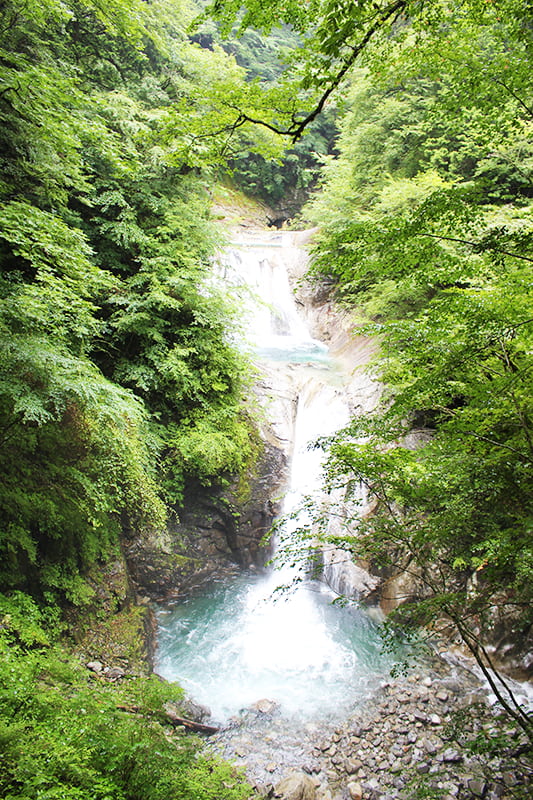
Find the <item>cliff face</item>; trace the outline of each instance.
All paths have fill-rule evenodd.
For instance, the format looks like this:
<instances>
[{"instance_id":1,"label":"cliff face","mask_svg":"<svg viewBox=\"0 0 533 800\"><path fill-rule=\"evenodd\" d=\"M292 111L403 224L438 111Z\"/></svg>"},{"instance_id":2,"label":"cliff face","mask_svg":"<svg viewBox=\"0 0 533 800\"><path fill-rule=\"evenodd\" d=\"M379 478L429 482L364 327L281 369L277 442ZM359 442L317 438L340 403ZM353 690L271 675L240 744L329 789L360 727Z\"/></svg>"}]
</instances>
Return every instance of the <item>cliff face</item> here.
<instances>
[{"instance_id":1,"label":"cliff face","mask_svg":"<svg viewBox=\"0 0 533 800\"><path fill-rule=\"evenodd\" d=\"M127 544L125 552L130 574L139 594L158 601L178 596L214 578L231 572L240 567L262 567L269 555L268 533L275 518L280 512L280 494L286 479L287 457L283 449L265 440L262 455L245 481L246 489L237 484L223 489L190 484L187 489L183 508L178 510L175 519L171 521L164 536L137 537Z\"/></svg>"}]
</instances>

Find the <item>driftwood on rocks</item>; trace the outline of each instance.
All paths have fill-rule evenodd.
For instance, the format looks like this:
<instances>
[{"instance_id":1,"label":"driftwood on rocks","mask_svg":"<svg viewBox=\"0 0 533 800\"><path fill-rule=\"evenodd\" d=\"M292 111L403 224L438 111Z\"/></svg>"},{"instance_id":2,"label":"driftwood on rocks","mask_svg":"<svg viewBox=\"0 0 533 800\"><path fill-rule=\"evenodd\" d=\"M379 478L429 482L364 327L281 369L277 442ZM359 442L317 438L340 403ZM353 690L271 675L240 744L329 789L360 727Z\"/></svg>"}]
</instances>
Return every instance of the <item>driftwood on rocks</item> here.
<instances>
[{"instance_id":1,"label":"driftwood on rocks","mask_svg":"<svg viewBox=\"0 0 533 800\"><path fill-rule=\"evenodd\" d=\"M165 709L166 718L175 726L181 726L186 728L195 732L211 735L219 731L218 727L211 726L192 720L177 715L173 710ZM139 706L133 705L117 704L116 708L131 714L137 714L141 712Z\"/></svg>"},{"instance_id":2,"label":"driftwood on rocks","mask_svg":"<svg viewBox=\"0 0 533 800\"><path fill-rule=\"evenodd\" d=\"M174 711L167 709L165 711L166 716L171 723L176 726L182 726L195 732L211 735L218 732L219 728L178 716Z\"/></svg>"}]
</instances>

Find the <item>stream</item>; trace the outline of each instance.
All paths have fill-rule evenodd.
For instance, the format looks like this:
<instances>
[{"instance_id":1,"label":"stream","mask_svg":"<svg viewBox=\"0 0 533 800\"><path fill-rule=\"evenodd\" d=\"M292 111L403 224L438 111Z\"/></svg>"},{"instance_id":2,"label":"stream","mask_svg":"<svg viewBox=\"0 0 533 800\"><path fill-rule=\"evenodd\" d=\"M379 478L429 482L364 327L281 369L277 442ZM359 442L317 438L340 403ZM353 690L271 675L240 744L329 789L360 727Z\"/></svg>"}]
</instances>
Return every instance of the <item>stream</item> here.
<instances>
[{"instance_id":1,"label":"stream","mask_svg":"<svg viewBox=\"0 0 533 800\"><path fill-rule=\"evenodd\" d=\"M333 604L336 595L322 582L304 580L297 565L284 564L278 569L245 572L233 579L213 583L211 589L180 603L158 609L159 639L156 668L163 677L180 682L194 700L209 708L215 722L225 724L233 716L265 698L275 703L283 715L311 719L343 717L353 706L372 694L374 687L390 670L390 660L381 654L377 626L363 610ZM242 240L229 249L220 268L220 278L245 300L249 310L245 328L245 346L251 349L254 359L274 376L270 383L291 387L291 459L290 482L284 502L284 515L293 512L304 497L319 493L321 473L321 451L308 447L317 437L331 434L348 421L348 404L343 392L341 371L322 342L313 339L298 310L289 280L287 262L293 256L289 233L264 233ZM290 524L306 524L301 515Z\"/></svg>"}]
</instances>

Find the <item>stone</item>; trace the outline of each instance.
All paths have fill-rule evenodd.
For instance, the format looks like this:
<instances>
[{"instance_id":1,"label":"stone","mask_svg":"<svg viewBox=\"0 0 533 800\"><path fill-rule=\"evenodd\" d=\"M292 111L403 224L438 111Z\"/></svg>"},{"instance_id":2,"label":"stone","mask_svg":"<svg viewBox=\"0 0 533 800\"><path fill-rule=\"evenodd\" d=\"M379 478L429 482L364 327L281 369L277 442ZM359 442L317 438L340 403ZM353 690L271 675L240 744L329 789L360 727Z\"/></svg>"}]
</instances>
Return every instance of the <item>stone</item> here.
<instances>
[{"instance_id":1,"label":"stone","mask_svg":"<svg viewBox=\"0 0 533 800\"><path fill-rule=\"evenodd\" d=\"M271 798L273 789L272 784L267 784L255 783L253 789L260 797Z\"/></svg>"},{"instance_id":2,"label":"stone","mask_svg":"<svg viewBox=\"0 0 533 800\"><path fill-rule=\"evenodd\" d=\"M509 771L504 772L502 776L505 786L509 788L515 786L518 782L515 774Z\"/></svg>"},{"instance_id":3,"label":"stone","mask_svg":"<svg viewBox=\"0 0 533 800\"><path fill-rule=\"evenodd\" d=\"M361 760L356 758L349 758L344 761L344 768L347 774L354 774L364 766Z\"/></svg>"},{"instance_id":4,"label":"stone","mask_svg":"<svg viewBox=\"0 0 533 800\"><path fill-rule=\"evenodd\" d=\"M358 782L353 781L353 782L348 783L347 788L350 800L362 800L363 792L361 784Z\"/></svg>"},{"instance_id":5,"label":"stone","mask_svg":"<svg viewBox=\"0 0 533 800\"><path fill-rule=\"evenodd\" d=\"M476 797L480 798L484 798L487 792L488 786L487 782L482 779L477 779L475 778L468 781L468 788L472 794Z\"/></svg>"},{"instance_id":6,"label":"stone","mask_svg":"<svg viewBox=\"0 0 533 800\"><path fill-rule=\"evenodd\" d=\"M405 724L402 721L400 724L396 726L396 729L397 733L402 734L407 734L409 731L409 727Z\"/></svg>"},{"instance_id":7,"label":"stone","mask_svg":"<svg viewBox=\"0 0 533 800\"><path fill-rule=\"evenodd\" d=\"M437 699L441 702L445 702L448 700L449 696L447 692L443 690L439 690L435 695Z\"/></svg>"},{"instance_id":8,"label":"stone","mask_svg":"<svg viewBox=\"0 0 533 800\"><path fill-rule=\"evenodd\" d=\"M271 714L275 710L277 706L276 702L265 698L263 698L252 704L251 709L264 714Z\"/></svg>"},{"instance_id":9,"label":"stone","mask_svg":"<svg viewBox=\"0 0 533 800\"><path fill-rule=\"evenodd\" d=\"M275 786L274 793L274 797L284 800L316 800L316 787L315 783L309 776L302 772L296 771L291 773L283 779Z\"/></svg>"},{"instance_id":10,"label":"stone","mask_svg":"<svg viewBox=\"0 0 533 800\"><path fill-rule=\"evenodd\" d=\"M457 781L446 781L442 783L442 788L447 792L447 796L452 797L457 797L459 793L460 789Z\"/></svg>"},{"instance_id":11,"label":"stone","mask_svg":"<svg viewBox=\"0 0 533 800\"><path fill-rule=\"evenodd\" d=\"M487 701L487 696L483 693L479 691L472 691L465 697L463 702L467 705L486 705Z\"/></svg>"},{"instance_id":12,"label":"stone","mask_svg":"<svg viewBox=\"0 0 533 800\"><path fill-rule=\"evenodd\" d=\"M452 748L447 748L442 755L442 760L447 763L458 763L463 760L463 756L456 750Z\"/></svg>"},{"instance_id":13,"label":"stone","mask_svg":"<svg viewBox=\"0 0 533 800\"><path fill-rule=\"evenodd\" d=\"M441 725L441 719L439 715L435 714L431 714L429 718L429 720L431 724L436 726Z\"/></svg>"},{"instance_id":14,"label":"stone","mask_svg":"<svg viewBox=\"0 0 533 800\"><path fill-rule=\"evenodd\" d=\"M104 673L107 679L111 681L115 681L119 680L125 676L125 670L119 667L113 667L105 670L104 669Z\"/></svg>"},{"instance_id":15,"label":"stone","mask_svg":"<svg viewBox=\"0 0 533 800\"><path fill-rule=\"evenodd\" d=\"M211 711L208 707L194 701L190 698L186 698L184 702L181 703L182 715L195 721L199 722L203 722L207 720L211 717ZM176 711L179 715L179 711L176 707Z\"/></svg>"},{"instance_id":16,"label":"stone","mask_svg":"<svg viewBox=\"0 0 533 800\"><path fill-rule=\"evenodd\" d=\"M98 674L102 672L104 668L102 662L95 660L96 661L91 661L86 664L87 669L88 669Z\"/></svg>"}]
</instances>

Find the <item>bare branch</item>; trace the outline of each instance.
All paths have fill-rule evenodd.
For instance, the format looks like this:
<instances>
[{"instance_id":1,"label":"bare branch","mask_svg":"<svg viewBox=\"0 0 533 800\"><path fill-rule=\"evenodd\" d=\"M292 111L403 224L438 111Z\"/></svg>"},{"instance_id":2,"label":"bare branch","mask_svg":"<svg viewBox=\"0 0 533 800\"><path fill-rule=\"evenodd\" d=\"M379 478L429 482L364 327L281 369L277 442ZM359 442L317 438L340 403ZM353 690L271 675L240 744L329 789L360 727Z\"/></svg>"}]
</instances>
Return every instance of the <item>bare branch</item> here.
<instances>
[{"instance_id":1,"label":"bare branch","mask_svg":"<svg viewBox=\"0 0 533 800\"><path fill-rule=\"evenodd\" d=\"M446 241L450 241L464 244L471 247L479 247L479 243L464 239L455 237L451 237L437 234L433 234L426 232L418 232L414 235L437 239ZM533 263L533 258L528 257L514 252L496 248L492 248L493 251L499 253L523 260Z\"/></svg>"},{"instance_id":2,"label":"bare branch","mask_svg":"<svg viewBox=\"0 0 533 800\"><path fill-rule=\"evenodd\" d=\"M354 64L357 58L365 49L370 41L389 20L397 17L406 8L408 0L397 0L376 17L374 22L359 42L355 45L350 46L350 52L342 61L340 67L328 86L322 94L313 110L302 119L298 121L293 113L291 125L284 127L269 123L264 120L251 117L244 113L242 115L245 121L265 127L277 134L290 137L292 142L296 142L303 134L305 130L316 118L322 111L328 99L339 86L347 73Z\"/></svg>"}]
</instances>

